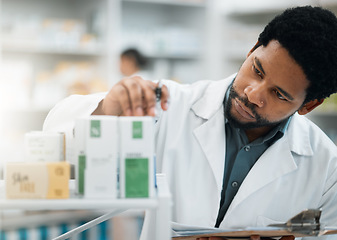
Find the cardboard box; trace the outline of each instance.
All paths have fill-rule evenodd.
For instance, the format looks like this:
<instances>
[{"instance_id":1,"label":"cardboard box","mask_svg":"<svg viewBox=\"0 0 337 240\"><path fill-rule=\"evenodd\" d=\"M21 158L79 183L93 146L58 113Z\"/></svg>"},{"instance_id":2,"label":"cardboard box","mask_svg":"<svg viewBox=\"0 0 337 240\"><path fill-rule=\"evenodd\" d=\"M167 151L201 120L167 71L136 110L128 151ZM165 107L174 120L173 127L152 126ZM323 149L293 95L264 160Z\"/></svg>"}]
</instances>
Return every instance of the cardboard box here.
<instances>
[{"instance_id":1,"label":"cardboard box","mask_svg":"<svg viewBox=\"0 0 337 240\"><path fill-rule=\"evenodd\" d=\"M36 161L49 162L57 162L65 160L65 134L60 132L49 132L37 131L33 131L25 134L25 160L28 162Z\"/></svg>"},{"instance_id":2,"label":"cardboard box","mask_svg":"<svg viewBox=\"0 0 337 240\"><path fill-rule=\"evenodd\" d=\"M6 197L10 199L23 198L36 198L59 199L69 198L69 188L70 168L70 164L66 162L10 162L6 164L5 172L6 192Z\"/></svg>"},{"instance_id":3,"label":"cardboard box","mask_svg":"<svg viewBox=\"0 0 337 240\"><path fill-rule=\"evenodd\" d=\"M118 153L118 118L113 116L91 116L84 119L85 123L83 124L85 141L78 145L84 144L84 150L82 155L79 150L78 161L79 191L84 184L84 196L88 198L117 198L118 194L117 187L117 175Z\"/></svg>"},{"instance_id":4,"label":"cardboard box","mask_svg":"<svg viewBox=\"0 0 337 240\"><path fill-rule=\"evenodd\" d=\"M155 180L154 157L154 119L151 117L119 117L120 135L120 190L121 198L146 198L155 196Z\"/></svg>"}]
</instances>

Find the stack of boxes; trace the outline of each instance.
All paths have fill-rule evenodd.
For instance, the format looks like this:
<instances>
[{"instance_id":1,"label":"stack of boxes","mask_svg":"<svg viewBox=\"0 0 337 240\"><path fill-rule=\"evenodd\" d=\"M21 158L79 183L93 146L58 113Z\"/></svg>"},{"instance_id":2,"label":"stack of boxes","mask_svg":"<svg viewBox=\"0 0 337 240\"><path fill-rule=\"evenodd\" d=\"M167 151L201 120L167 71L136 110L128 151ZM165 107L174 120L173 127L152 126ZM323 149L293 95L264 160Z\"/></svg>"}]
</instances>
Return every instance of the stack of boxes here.
<instances>
[{"instance_id":1,"label":"stack of boxes","mask_svg":"<svg viewBox=\"0 0 337 240\"><path fill-rule=\"evenodd\" d=\"M10 199L23 198L36 198L59 199L69 198L69 189L70 167L69 163L65 162L65 138L63 133L51 132L43 132L37 131L28 133L25 136L25 162L7 162L5 170L6 192L6 197Z\"/></svg>"},{"instance_id":2,"label":"stack of boxes","mask_svg":"<svg viewBox=\"0 0 337 240\"><path fill-rule=\"evenodd\" d=\"M75 120L75 148L77 160L75 166L76 190L77 194L82 195L86 198L151 198L155 196L154 132L154 119L150 117L125 117L103 116L90 116ZM21 198L35 198L58 199L69 198L70 164L65 161L65 137L63 133L45 132L29 132L25 136L25 162L7 163L5 171L6 193L8 199Z\"/></svg>"},{"instance_id":3,"label":"stack of boxes","mask_svg":"<svg viewBox=\"0 0 337 240\"><path fill-rule=\"evenodd\" d=\"M154 119L151 117L124 117L102 116L91 116L85 118L77 119L75 126L75 131L76 153L78 160L76 168L77 192L87 198L150 198L155 196L155 178L154 155Z\"/></svg>"}]
</instances>

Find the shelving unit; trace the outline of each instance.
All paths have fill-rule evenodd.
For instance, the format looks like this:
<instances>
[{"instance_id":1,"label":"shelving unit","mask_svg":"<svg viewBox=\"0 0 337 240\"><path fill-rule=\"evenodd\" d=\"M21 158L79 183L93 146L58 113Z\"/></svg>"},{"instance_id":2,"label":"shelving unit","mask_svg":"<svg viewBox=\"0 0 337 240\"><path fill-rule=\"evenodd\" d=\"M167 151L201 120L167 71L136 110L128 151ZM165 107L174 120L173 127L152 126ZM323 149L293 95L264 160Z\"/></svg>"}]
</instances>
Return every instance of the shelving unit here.
<instances>
[{"instance_id":1,"label":"shelving unit","mask_svg":"<svg viewBox=\"0 0 337 240\"><path fill-rule=\"evenodd\" d=\"M24 114L35 115L36 120L33 125L26 124L15 125L16 121L5 127L6 133L0 131L0 141L13 141L12 148L5 147L6 152L12 152L22 146L23 134L30 130L41 130L43 120L51 108L60 100L71 94L83 94L106 91L121 78L119 71L119 53L127 47L138 47L149 59L149 77L153 79L166 78L174 79L184 83L191 82L209 77L208 73L212 73L210 61L213 56L205 55L213 44L204 44L209 36L207 28L212 11L213 0L103 0L96 1L86 0L19 0L15 1L3 0L1 4L0 25L0 58L1 63L0 114L4 118L0 122L10 122L11 114L25 119ZM0 157L13 161L21 160L22 154L17 156L0 153ZM11 127L14 136L7 136Z\"/></svg>"},{"instance_id":2,"label":"shelving unit","mask_svg":"<svg viewBox=\"0 0 337 240\"><path fill-rule=\"evenodd\" d=\"M165 176L161 174L157 174L157 197L150 199L92 199L76 198L73 194L70 199L59 200L53 199L5 199L4 192L4 182L0 181L0 187L2 195L0 195L0 212L11 210L40 211L49 210L47 211L56 210L85 210L96 211L100 210L109 211L115 211L119 213L126 210L135 209L144 209L148 210L149 218L156 219L149 227L151 227L148 232L149 236L148 240L162 239L167 240L171 239L171 206L172 208L171 196L167 184ZM73 182L70 182L70 186L74 186Z\"/></svg>"},{"instance_id":3,"label":"shelving unit","mask_svg":"<svg viewBox=\"0 0 337 240\"><path fill-rule=\"evenodd\" d=\"M125 0L121 2L121 26L122 32L121 49L125 49L129 47L134 47L138 49L148 58L150 63L148 69L153 79L164 78L176 79L182 82L192 82L202 78L204 75L203 61L204 41L206 28L205 23L208 10L206 0L202 1L181 1L129 0ZM181 71L182 66L195 71Z\"/></svg>"}]
</instances>

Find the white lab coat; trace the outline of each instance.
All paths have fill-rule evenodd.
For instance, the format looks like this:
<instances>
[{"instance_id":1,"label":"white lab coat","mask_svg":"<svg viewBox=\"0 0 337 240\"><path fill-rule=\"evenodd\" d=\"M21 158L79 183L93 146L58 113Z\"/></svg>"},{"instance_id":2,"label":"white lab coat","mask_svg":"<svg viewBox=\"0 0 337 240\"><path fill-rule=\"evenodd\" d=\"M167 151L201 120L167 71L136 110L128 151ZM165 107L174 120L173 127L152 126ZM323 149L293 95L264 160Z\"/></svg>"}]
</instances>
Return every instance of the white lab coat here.
<instances>
[{"instance_id":1,"label":"white lab coat","mask_svg":"<svg viewBox=\"0 0 337 240\"><path fill-rule=\"evenodd\" d=\"M163 82L168 86L170 93L170 99L169 110L161 113L156 129L156 142L157 170L166 174L173 199L173 221L185 224L212 227L215 223L218 212L222 186L225 154L226 152L223 105L224 94L234 76L220 81L201 81L191 85L180 85L171 81ZM321 222L331 226L337 226L337 148L327 136L315 125L306 118L295 113L284 136L263 153L246 177L230 206L219 228L240 228L250 226L265 226L272 223L283 223L306 208L322 208ZM49 114L44 125L44 130L66 130L69 139L72 133L73 121L77 116L89 115L94 109L105 94L87 96L73 96L58 104ZM329 239L337 239L337 235L332 235Z\"/></svg>"}]
</instances>

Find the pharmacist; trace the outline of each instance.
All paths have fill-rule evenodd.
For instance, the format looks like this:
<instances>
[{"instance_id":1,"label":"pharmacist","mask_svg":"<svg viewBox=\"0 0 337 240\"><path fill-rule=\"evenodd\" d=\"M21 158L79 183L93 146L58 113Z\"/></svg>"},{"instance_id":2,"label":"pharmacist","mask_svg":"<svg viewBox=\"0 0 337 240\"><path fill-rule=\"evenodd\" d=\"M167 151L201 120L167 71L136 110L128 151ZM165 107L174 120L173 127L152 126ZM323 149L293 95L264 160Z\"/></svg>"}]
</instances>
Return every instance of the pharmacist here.
<instances>
[{"instance_id":1,"label":"pharmacist","mask_svg":"<svg viewBox=\"0 0 337 240\"><path fill-rule=\"evenodd\" d=\"M161 112L156 128L157 171L166 173L174 202L173 213L173 221L190 225L225 228L241 228L251 226L265 226L272 223L283 223L304 209L322 209L321 221L329 226L337 226L337 147L319 128L303 116L310 112L322 103L324 98L337 91L337 19L332 13L317 7L298 7L286 11L271 21L260 35L257 43L249 53L238 73L219 81L201 81L191 85L180 85L171 81L162 81ZM59 103L49 114L45 122L44 129L65 131L71 136L75 118L92 114L121 115L155 115L155 95L153 90L157 87L158 83L146 81L138 77L122 79L108 93L84 96L72 96ZM337 239L336 234L329 237L315 239Z\"/></svg>"}]
</instances>

